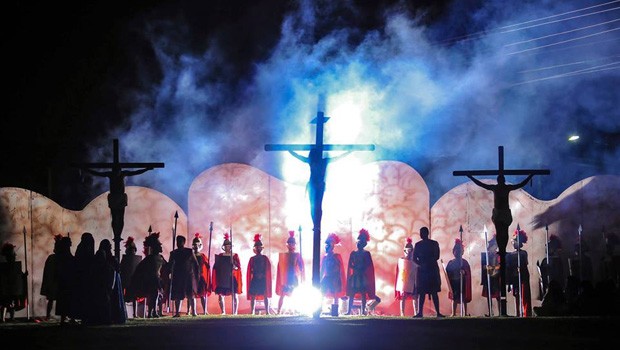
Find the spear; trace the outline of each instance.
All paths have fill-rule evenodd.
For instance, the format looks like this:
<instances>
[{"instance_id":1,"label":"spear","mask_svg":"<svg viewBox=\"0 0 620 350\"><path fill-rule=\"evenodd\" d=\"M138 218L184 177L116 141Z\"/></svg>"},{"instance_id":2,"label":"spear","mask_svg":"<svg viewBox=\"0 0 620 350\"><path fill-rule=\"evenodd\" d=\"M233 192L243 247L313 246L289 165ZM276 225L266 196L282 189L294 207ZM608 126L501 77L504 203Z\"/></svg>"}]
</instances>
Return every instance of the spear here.
<instances>
[{"instance_id":1,"label":"spear","mask_svg":"<svg viewBox=\"0 0 620 350\"><path fill-rule=\"evenodd\" d=\"M492 311L492 306L491 285L490 274L487 268L486 272L487 282L487 293L489 312L489 316L491 317L493 316ZM490 264L489 260L488 247L489 249L488 243L487 230L486 225L484 225L485 245L486 266L488 267Z\"/></svg>"},{"instance_id":2,"label":"spear","mask_svg":"<svg viewBox=\"0 0 620 350\"><path fill-rule=\"evenodd\" d=\"M550 279L550 274L551 272L549 254L549 248L548 244L549 242L548 225L545 226L546 236L545 249L546 253L546 257L547 265L546 271L547 277L546 275L547 282L547 286L549 285Z\"/></svg>"},{"instance_id":3,"label":"spear","mask_svg":"<svg viewBox=\"0 0 620 350\"><path fill-rule=\"evenodd\" d=\"M301 257L302 255L302 234L301 236L302 231L302 227L300 224L298 228L299 236L299 251Z\"/></svg>"},{"instance_id":4,"label":"spear","mask_svg":"<svg viewBox=\"0 0 620 350\"><path fill-rule=\"evenodd\" d=\"M208 255L208 259L210 265L210 255L212 239L213 227L213 223L211 220L209 227L209 238Z\"/></svg>"},{"instance_id":5,"label":"spear","mask_svg":"<svg viewBox=\"0 0 620 350\"><path fill-rule=\"evenodd\" d=\"M580 281L583 280L583 267L582 248L582 227L580 223L578 230L579 246L579 275Z\"/></svg>"},{"instance_id":6,"label":"spear","mask_svg":"<svg viewBox=\"0 0 620 350\"><path fill-rule=\"evenodd\" d=\"M233 243L233 239L232 224L229 229L231 245L230 257L231 263L231 294L231 305L233 316L235 313L235 300L234 279L234 264Z\"/></svg>"},{"instance_id":7,"label":"spear","mask_svg":"<svg viewBox=\"0 0 620 350\"><path fill-rule=\"evenodd\" d=\"M461 255L459 259L459 269L460 301L460 308L461 316L463 317L465 313L464 311L463 296L464 291L463 284L463 273L462 269L463 263L463 256L464 252L462 251L461 250ZM460 233L461 249L463 248L462 242L463 236L463 230L462 225L460 225L459 232Z\"/></svg>"},{"instance_id":8,"label":"spear","mask_svg":"<svg viewBox=\"0 0 620 350\"><path fill-rule=\"evenodd\" d=\"M517 269L518 279L519 287L518 285L519 297L519 307L517 311L518 315L516 315L522 317L523 315L523 301L522 288L521 275L520 242L520 226L518 223L517 228Z\"/></svg>"},{"instance_id":9,"label":"spear","mask_svg":"<svg viewBox=\"0 0 620 350\"><path fill-rule=\"evenodd\" d=\"M25 275L25 280L23 284L24 288L26 289L24 295L25 293L26 302L27 318L29 321L30 317L30 309L28 299L28 288L27 279L28 273L27 252L26 232L27 233L25 226L23 228L24 251Z\"/></svg>"}]
</instances>

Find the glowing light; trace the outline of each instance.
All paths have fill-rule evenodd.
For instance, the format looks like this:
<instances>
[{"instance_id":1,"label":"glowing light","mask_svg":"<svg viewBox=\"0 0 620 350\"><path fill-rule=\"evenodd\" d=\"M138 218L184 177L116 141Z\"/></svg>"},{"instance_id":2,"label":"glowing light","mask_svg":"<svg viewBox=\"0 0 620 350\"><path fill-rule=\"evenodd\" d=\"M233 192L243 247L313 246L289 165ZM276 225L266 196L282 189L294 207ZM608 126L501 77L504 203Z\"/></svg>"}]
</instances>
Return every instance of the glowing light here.
<instances>
[{"instance_id":1,"label":"glowing light","mask_svg":"<svg viewBox=\"0 0 620 350\"><path fill-rule=\"evenodd\" d=\"M322 296L321 292L317 289L310 285L305 284L300 286L296 288L291 296L291 301L293 308L303 315L308 316L312 316L314 313L316 311L322 307Z\"/></svg>"},{"instance_id":2,"label":"glowing light","mask_svg":"<svg viewBox=\"0 0 620 350\"><path fill-rule=\"evenodd\" d=\"M569 135L568 141L573 142L577 141L580 138L579 135L571 135L570 137Z\"/></svg>"}]
</instances>

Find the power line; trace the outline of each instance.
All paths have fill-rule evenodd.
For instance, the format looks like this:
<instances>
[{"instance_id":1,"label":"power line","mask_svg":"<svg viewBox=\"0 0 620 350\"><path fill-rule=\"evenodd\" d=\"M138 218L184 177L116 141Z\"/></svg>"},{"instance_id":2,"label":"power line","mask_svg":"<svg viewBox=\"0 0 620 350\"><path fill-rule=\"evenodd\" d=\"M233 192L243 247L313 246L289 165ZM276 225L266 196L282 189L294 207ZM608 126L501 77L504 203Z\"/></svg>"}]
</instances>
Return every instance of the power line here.
<instances>
[{"instance_id":1,"label":"power line","mask_svg":"<svg viewBox=\"0 0 620 350\"><path fill-rule=\"evenodd\" d=\"M472 40L481 38L493 34L502 34L516 31L559 22L593 15L620 9L620 7L615 7L595 12L588 13L583 15L575 16L559 20L547 22L515 29L505 30L511 28L550 19L588 10L595 8L600 7L619 2L620 0L615 0L603 4L595 5L561 13L540 18L504 26L487 31L482 31L462 36L455 37L441 41L440 44L449 43L464 40Z\"/></svg>"},{"instance_id":2,"label":"power line","mask_svg":"<svg viewBox=\"0 0 620 350\"><path fill-rule=\"evenodd\" d=\"M574 29L558 33L548 35L531 39L513 43L511 44L504 45L504 47L512 46L526 43L551 37L570 33L579 31L607 24L615 22L620 21L620 19L615 19L613 20L596 24L579 28Z\"/></svg>"},{"instance_id":3,"label":"power line","mask_svg":"<svg viewBox=\"0 0 620 350\"><path fill-rule=\"evenodd\" d=\"M505 54L507 55L513 55L531 51L562 44L569 42L580 40L595 36L604 34L606 33L615 31L620 30L620 28L615 28L613 29L607 30L600 32L583 36L575 38L565 40L550 44L540 46L532 48L513 52Z\"/></svg>"},{"instance_id":4,"label":"power line","mask_svg":"<svg viewBox=\"0 0 620 350\"><path fill-rule=\"evenodd\" d=\"M620 69L620 61L616 61L611 63L583 69L565 73L542 78L534 79L510 85L510 87L513 87L530 83L548 80L561 78L579 75L593 73L610 70L616 69Z\"/></svg>"}]
</instances>

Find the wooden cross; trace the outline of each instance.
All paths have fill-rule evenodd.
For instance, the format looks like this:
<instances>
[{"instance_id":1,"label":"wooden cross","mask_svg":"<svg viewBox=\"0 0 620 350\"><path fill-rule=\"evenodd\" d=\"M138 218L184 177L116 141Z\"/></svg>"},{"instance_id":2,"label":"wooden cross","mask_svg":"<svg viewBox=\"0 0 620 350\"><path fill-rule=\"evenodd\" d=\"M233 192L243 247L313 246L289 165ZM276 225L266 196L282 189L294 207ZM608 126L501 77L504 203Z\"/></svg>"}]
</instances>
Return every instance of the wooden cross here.
<instances>
[{"instance_id":1,"label":"wooden cross","mask_svg":"<svg viewBox=\"0 0 620 350\"><path fill-rule=\"evenodd\" d=\"M164 163L122 163L119 159L119 146L118 139L113 139L113 163L93 163L73 164L73 166L86 171L93 175L109 178L110 188L110 192L108 195L108 203L111 211L112 221L112 227L114 235L115 251L116 262L120 262L120 243L122 240L121 236L124 224L124 213L127 202L127 196L125 192L125 177L130 176L138 175L155 168L164 168ZM94 169L111 169L104 172L93 170ZM142 169L131 171L122 169L131 169L140 168Z\"/></svg>"},{"instance_id":2,"label":"wooden cross","mask_svg":"<svg viewBox=\"0 0 620 350\"><path fill-rule=\"evenodd\" d=\"M374 151L375 147L373 144L360 144L356 145L344 144L324 144L323 136L324 130L324 125L329 119L320 108L322 104L320 100L317 115L311 122L311 124L316 124L316 138L314 144L265 144L265 151L287 151L300 160L309 164L310 168L310 180L308 184L311 210L311 215L313 223L313 251L312 278L313 286L320 290L320 258L321 236L322 201L325 188L325 172L327 164L330 160L334 160L341 156L330 158L323 158L323 151L347 151L347 154L353 151ZM292 151L310 151L309 157L303 157ZM314 316L316 317L320 316L320 309Z\"/></svg>"},{"instance_id":3,"label":"wooden cross","mask_svg":"<svg viewBox=\"0 0 620 350\"><path fill-rule=\"evenodd\" d=\"M480 170L454 171L452 176L466 176L472 180L475 184L485 189L493 191L494 195L494 206L492 218L496 231L496 240L498 244L500 259L500 316L507 316L506 307L506 248L508 240L508 229L512 221L509 205L509 193L524 186L535 175L549 175L550 171L545 169L539 170L528 169L514 170L504 170L504 159L503 146L498 146L498 157L499 165L498 170ZM505 175L528 175L526 179L515 185L509 185L505 183ZM474 177L477 175L484 176L497 175L497 184L493 185L484 183Z\"/></svg>"}]
</instances>

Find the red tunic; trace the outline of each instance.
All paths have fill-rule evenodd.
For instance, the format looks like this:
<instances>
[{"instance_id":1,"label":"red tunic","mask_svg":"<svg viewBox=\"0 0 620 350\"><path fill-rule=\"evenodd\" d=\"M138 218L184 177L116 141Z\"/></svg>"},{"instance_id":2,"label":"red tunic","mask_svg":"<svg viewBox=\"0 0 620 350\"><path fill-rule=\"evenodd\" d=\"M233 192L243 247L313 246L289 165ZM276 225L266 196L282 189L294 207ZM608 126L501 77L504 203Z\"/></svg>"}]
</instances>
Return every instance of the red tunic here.
<instances>
[{"instance_id":1,"label":"red tunic","mask_svg":"<svg viewBox=\"0 0 620 350\"><path fill-rule=\"evenodd\" d=\"M281 295L290 296L295 288L305 280L304 263L300 254L296 252L290 253L280 253L277 269L276 284L276 294Z\"/></svg>"},{"instance_id":2,"label":"red tunic","mask_svg":"<svg viewBox=\"0 0 620 350\"><path fill-rule=\"evenodd\" d=\"M212 283L212 289L216 294L225 295L231 295L231 278L233 277L236 283L235 288L236 294L242 294L242 274L240 266L240 261L236 252L233 256L233 263L235 268L233 271L231 264L230 256L223 253L219 254L215 255L215 262L213 267L211 283ZM232 271L232 277L231 276L231 269Z\"/></svg>"},{"instance_id":3,"label":"red tunic","mask_svg":"<svg viewBox=\"0 0 620 350\"><path fill-rule=\"evenodd\" d=\"M341 255L336 253L324 255L321 266L321 282L320 280L322 294L327 297L338 298L345 296L346 286L345 274L343 261Z\"/></svg>"},{"instance_id":4,"label":"red tunic","mask_svg":"<svg viewBox=\"0 0 620 350\"><path fill-rule=\"evenodd\" d=\"M247 298L249 301L253 297L260 300L266 298L272 298L272 286L271 263L267 256L260 254L262 255L256 255L250 258L247 269L246 278L246 282L248 287Z\"/></svg>"},{"instance_id":5,"label":"red tunic","mask_svg":"<svg viewBox=\"0 0 620 350\"><path fill-rule=\"evenodd\" d=\"M375 275L374 266L370 252L364 250L358 251L356 250L351 252L349 259L347 273L347 295L351 298L360 298L364 295L366 299L373 299L375 296Z\"/></svg>"},{"instance_id":6,"label":"red tunic","mask_svg":"<svg viewBox=\"0 0 620 350\"><path fill-rule=\"evenodd\" d=\"M197 297L209 296L212 292L211 288L210 265L207 256L203 253L197 252L199 253L195 253L199 266L198 272L199 272L198 286L196 296Z\"/></svg>"}]
</instances>

